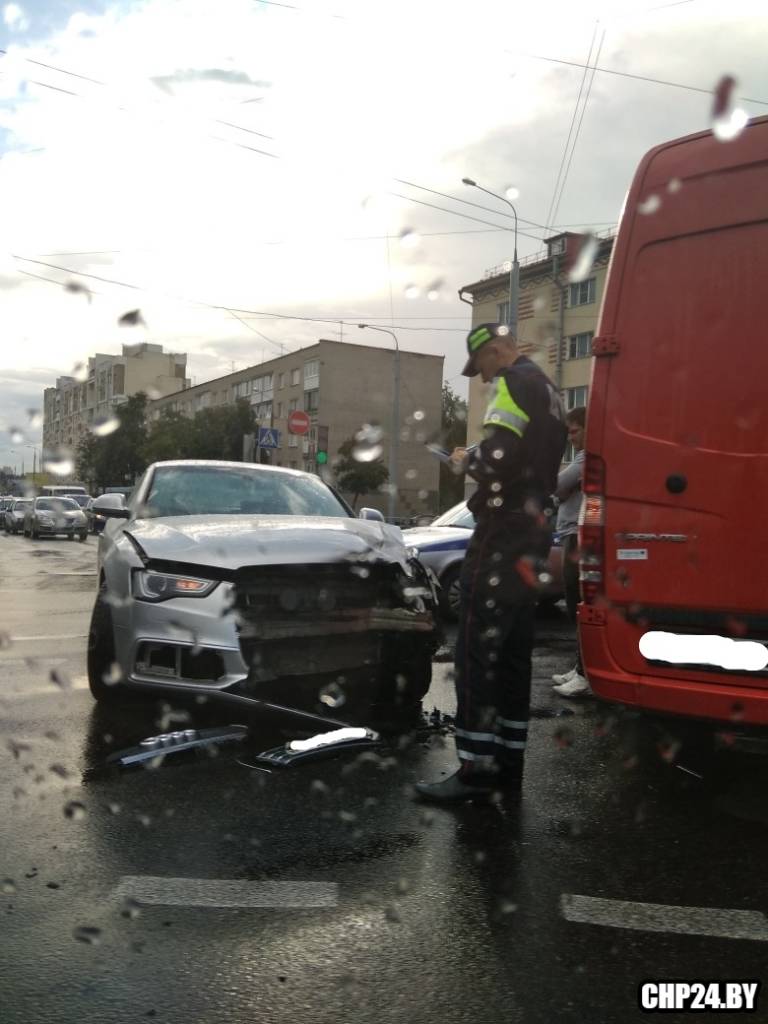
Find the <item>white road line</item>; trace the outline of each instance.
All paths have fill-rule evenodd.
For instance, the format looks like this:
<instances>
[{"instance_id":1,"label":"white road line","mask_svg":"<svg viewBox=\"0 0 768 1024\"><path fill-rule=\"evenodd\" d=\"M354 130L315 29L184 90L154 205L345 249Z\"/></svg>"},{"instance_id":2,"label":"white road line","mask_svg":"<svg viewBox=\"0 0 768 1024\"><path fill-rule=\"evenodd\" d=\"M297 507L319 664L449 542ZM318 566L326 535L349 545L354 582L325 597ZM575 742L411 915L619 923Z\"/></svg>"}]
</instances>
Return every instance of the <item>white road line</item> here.
<instances>
[{"instance_id":1,"label":"white road line","mask_svg":"<svg viewBox=\"0 0 768 1024\"><path fill-rule=\"evenodd\" d=\"M571 922L634 930L760 941L768 941L768 918L760 911L677 906L625 901L567 894L561 896L561 908L564 918Z\"/></svg>"},{"instance_id":2,"label":"white road line","mask_svg":"<svg viewBox=\"0 0 768 1024\"><path fill-rule=\"evenodd\" d=\"M120 899L132 898L142 905L223 908L277 908L306 909L335 907L338 903L338 883L292 881L254 882L243 880L231 880L136 876L123 876L113 895Z\"/></svg>"}]
</instances>

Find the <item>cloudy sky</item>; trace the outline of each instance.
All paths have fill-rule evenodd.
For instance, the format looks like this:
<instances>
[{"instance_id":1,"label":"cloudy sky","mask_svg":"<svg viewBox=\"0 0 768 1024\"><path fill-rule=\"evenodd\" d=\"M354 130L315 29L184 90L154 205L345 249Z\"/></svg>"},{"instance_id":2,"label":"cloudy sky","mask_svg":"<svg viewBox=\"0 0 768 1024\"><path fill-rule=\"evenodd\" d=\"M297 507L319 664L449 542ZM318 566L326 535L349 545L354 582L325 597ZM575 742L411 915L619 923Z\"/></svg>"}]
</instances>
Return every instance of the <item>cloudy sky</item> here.
<instances>
[{"instance_id":1,"label":"cloudy sky","mask_svg":"<svg viewBox=\"0 0 768 1024\"><path fill-rule=\"evenodd\" d=\"M592 0L530 4L477 0L471 5L430 0L297 0L296 4L258 0L155 0L115 3L33 0L2 5L0 76L0 464L21 464L21 449L7 431L20 426L29 444L39 442L40 430L29 425L28 411L41 408L42 389L94 351L119 352L121 343L146 339L189 354L188 371L197 383L326 337L388 346L387 335L356 330L360 320L396 326L402 348L446 355L445 374L458 389L469 310L456 299L457 289L511 256L509 209L460 182L467 175L497 194L516 189L520 255L541 251L547 228L605 230L615 223L633 171L643 153L658 142L709 127L713 87L724 74L736 76L738 106L751 115L768 114L767 18L764 1ZM120 314L140 306L148 327L139 336L116 325ZM564 155L567 172L558 199L555 186ZM62 287L77 280L92 294Z\"/></svg>"}]
</instances>

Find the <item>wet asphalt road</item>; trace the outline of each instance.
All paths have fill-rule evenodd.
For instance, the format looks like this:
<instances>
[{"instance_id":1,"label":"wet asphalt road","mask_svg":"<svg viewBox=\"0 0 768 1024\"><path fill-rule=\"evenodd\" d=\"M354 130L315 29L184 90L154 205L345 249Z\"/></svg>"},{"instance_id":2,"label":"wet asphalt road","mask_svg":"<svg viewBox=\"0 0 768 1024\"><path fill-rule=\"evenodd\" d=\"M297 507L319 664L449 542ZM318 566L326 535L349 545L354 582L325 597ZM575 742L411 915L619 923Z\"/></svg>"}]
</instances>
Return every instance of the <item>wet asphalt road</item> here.
<instances>
[{"instance_id":1,"label":"wet asphalt road","mask_svg":"<svg viewBox=\"0 0 768 1024\"><path fill-rule=\"evenodd\" d=\"M220 1021L608 1022L638 1019L637 986L646 979L763 979L768 948L765 872L768 758L729 751L715 755L690 743L678 751L647 725L592 701L566 702L551 693L550 674L569 667L573 632L559 612L540 618L527 775L522 799L485 808L424 809L409 798L412 782L453 770L451 738L426 729L392 736L377 758L328 760L269 775L243 766L249 752L238 748L122 774L101 771L106 754L164 728L182 725L165 708L133 706L98 714L85 687L84 646L94 584L95 544L0 537L0 629L11 636L0 643L1 778L0 796L0 964L0 1020L15 1022ZM426 708L453 711L449 662L438 662ZM286 740L289 719L255 722L254 746L262 749ZM768 1020L767 992L752 1019Z\"/></svg>"}]
</instances>

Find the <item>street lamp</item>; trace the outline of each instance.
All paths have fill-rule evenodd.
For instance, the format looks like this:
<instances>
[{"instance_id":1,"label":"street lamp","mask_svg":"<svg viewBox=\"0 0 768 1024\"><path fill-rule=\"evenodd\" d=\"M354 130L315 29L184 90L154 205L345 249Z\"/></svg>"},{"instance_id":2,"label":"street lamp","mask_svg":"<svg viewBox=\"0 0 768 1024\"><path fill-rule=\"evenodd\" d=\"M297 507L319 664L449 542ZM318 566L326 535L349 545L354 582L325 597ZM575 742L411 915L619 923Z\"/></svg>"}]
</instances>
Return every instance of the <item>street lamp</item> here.
<instances>
[{"instance_id":1,"label":"street lamp","mask_svg":"<svg viewBox=\"0 0 768 1024\"><path fill-rule=\"evenodd\" d=\"M517 250L518 221L516 209L510 200L491 191L479 185L473 179L466 177L461 180L465 185L477 188L481 191L508 205L512 209L514 216L514 247L513 258L510 275L509 290L509 302L508 325L513 336L517 338L518 305L519 295L519 266Z\"/></svg>"},{"instance_id":2,"label":"street lamp","mask_svg":"<svg viewBox=\"0 0 768 1024\"><path fill-rule=\"evenodd\" d=\"M400 389L400 353L398 339L393 330L364 323L359 323L358 328L376 330L391 335L395 344L394 375L394 390L393 411L390 446L389 471L390 485L389 490L388 511L389 519L394 521L396 508L398 473L398 449L400 422L399 397Z\"/></svg>"}]
</instances>

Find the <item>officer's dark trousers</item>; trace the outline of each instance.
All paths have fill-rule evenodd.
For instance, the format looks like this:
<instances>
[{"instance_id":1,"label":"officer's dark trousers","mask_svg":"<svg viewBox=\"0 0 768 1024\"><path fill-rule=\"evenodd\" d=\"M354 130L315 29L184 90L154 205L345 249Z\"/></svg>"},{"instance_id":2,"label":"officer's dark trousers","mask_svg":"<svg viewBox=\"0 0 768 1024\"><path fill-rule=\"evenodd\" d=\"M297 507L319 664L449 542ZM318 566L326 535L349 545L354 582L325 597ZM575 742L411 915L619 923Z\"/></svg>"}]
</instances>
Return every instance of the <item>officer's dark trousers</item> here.
<instances>
[{"instance_id":1,"label":"officer's dark trousers","mask_svg":"<svg viewBox=\"0 0 768 1024\"><path fill-rule=\"evenodd\" d=\"M499 771L521 774L528 729L531 680L531 661L535 629L535 559L543 556L549 537L522 515L487 524L479 523L468 550L461 576L461 603L456 652L456 685L457 699L456 744L463 774L496 776Z\"/></svg>"}]
</instances>

